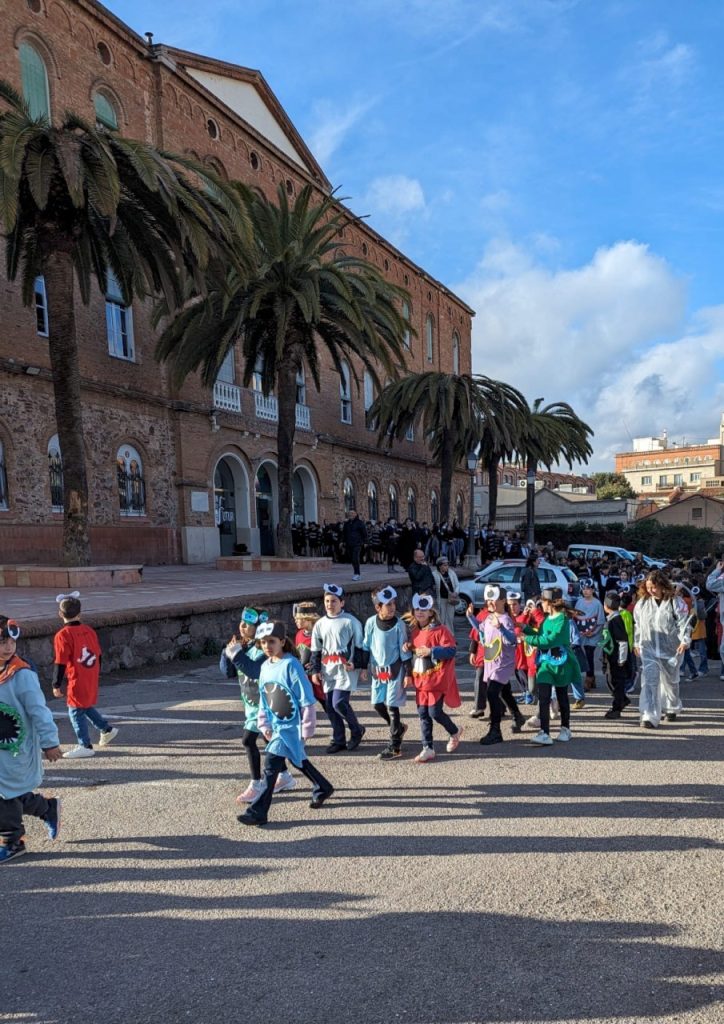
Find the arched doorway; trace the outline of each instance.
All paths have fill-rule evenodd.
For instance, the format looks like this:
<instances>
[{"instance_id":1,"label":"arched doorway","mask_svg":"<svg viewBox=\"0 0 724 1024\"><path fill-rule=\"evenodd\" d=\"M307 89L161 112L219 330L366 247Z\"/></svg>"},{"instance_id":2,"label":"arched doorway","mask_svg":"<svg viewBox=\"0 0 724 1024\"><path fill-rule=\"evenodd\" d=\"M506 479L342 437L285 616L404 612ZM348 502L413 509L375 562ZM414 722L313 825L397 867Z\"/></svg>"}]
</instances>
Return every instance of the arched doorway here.
<instances>
[{"instance_id":1,"label":"arched doorway","mask_svg":"<svg viewBox=\"0 0 724 1024\"><path fill-rule=\"evenodd\" d=\"M293 510L292 519L293 523L304 523L317 522L317 490L316 481L312 472L305 466L299 466L295 471L293 477Z\"/></svg>"},{"instance_id":2,"label":"arched doorway","mask_svg":"<svg viewBox=\"0 0 724 1024\"><path fill-rule=\"evenodd\" d=\"M248 479L245 467L236 456L228 454L219 458L214 473L214 505L215 523L219 533L219 549L222 556L234 554L238 544L250 545Z\"/></svg>"},{"instance_id":3,"label":"arched doorway","mask_svg":"<svg viewBox=\"0 0 724 1024\"><path fill-rule=\"evenodd\" d=\"M275 550L274 536L275 532L274 491L269 465L265 463L261 465L257 471L255 482L256 514L259 537L260 555L273 555Z\"/></svg>"}]
</instances>

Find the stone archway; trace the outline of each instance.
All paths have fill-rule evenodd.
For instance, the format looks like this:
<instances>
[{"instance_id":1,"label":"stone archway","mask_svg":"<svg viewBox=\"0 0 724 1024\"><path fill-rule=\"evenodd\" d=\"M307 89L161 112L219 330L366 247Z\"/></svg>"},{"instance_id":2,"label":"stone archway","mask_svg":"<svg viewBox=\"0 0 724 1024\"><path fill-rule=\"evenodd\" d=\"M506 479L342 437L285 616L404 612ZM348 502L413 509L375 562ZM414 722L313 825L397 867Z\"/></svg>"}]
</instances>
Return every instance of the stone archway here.
<instances>
[{"instance_id":1,"label":"stone archway","mask_svg":"<svg viewBox=\"0 0 724 1024\"><path fill-rule=\"evenodd\" d=\"M236 455L226 452L218 459L214 471L214 509L215 523L219 533L219 549L222 556L235 554L238 545L251 546L250 512L249 505L249 482L246 467Z\"/></svg>"}]
</instances>

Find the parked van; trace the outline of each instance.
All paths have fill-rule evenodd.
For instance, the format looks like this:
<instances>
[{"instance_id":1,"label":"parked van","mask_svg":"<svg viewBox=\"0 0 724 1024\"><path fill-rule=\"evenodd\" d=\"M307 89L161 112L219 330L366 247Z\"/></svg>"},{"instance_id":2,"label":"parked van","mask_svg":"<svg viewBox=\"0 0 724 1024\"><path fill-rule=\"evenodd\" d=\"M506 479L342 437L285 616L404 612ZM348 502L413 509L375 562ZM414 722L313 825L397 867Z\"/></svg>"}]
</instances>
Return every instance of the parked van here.
<instances>
[{"instance_id":1,"label":"parked van","mask_svg":"<svg viewBox=\"0 0 724 1024\"><path fill-rule=\"evenodd\" d=\"M593 561L607 561L613 563L634 561L634 555L629 551L621 547L590 544L570 544L567 550L567 558L574 558L584 562L590 566Z\"/></svg>"}]
</instances>

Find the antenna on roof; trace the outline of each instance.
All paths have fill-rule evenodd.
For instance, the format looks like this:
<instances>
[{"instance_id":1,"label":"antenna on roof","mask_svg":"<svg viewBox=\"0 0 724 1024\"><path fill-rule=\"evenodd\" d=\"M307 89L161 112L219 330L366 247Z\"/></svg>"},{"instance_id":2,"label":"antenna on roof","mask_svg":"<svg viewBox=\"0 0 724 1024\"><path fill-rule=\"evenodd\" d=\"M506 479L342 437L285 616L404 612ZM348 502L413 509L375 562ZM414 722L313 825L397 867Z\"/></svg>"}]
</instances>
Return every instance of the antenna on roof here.
<instances>
[{"instance_id":1,"label":"antenna on roof","mask_svg":"<svg viewBox=\"0 0 724 1024\"><path fill-rule=\"evenodd\" d=\"M147 31L145 35L148 47L152 48L154 44L153 41L153 32Z\"/></svg>"}]
</instances>

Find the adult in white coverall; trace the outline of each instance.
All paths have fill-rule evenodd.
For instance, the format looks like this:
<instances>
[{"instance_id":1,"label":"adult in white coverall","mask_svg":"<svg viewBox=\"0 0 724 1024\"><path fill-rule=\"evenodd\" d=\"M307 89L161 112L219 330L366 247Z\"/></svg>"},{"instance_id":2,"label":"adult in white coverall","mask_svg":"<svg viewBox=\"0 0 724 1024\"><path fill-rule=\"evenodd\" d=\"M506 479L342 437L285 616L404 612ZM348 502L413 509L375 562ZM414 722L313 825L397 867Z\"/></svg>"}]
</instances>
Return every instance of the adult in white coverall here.
<instances>
[{"instance_id":1,"label":"adult in white coverall","mask_svg":"<svg viewBox=\"0 0 724 1024\"><path fill-rule=\"evenodd\" d=\"M639 589L639 597L634 609L634 651L641 660L641 690L639 700L640 724L647 728L657 728L664 713L669 721L674 720L683 707L679 693L679 677L681 657L690 644L692 626L685 603L676 597L672 584L659 569L648 574Z\"/></svg>"},{"instance_id":2,"label":"adult in white coverall","mask_svg":"<svg viewBox=\"0 0 724 1024\"><path fill-rule=\"evenodd\" d=\"M722 632L719 653L721 661L720 679L724 681L724 560L720 560L714 569L707 578L705 586L710 593L718 595L718 606L719 618L722 625Z\"/></svg>"}]
</instances>

